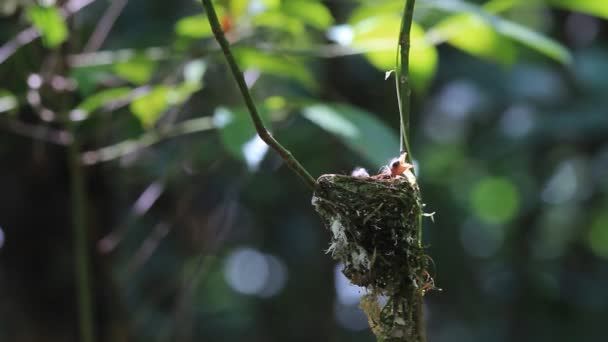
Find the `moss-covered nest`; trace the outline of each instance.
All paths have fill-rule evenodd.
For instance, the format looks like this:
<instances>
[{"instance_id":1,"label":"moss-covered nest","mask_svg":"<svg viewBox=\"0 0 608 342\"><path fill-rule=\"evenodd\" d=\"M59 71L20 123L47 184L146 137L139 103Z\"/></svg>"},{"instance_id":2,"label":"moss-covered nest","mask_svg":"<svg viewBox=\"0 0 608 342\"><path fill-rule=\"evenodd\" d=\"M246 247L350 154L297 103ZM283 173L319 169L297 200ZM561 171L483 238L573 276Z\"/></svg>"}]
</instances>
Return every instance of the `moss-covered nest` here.
<instances>
[{"instance_id":1,"label":"moss-covered nest","mask_svg":"<svg viewBox=\"0 0 608 342\"><path fill-rule=\"evenodd\" d=\"M331 233L331 241L328 251L334 258L344 264L343 272L352 283L367 288L367 293L362 300L361 306L367 315L372 329L380 341L421 341L421 301L425 291L432 287L432 281L426 270L429 259L424 253L419 241L419 231L422 208L419 189L413 176L407 177L390 177L382 179L371 177L354 177L342 175L328 174L320 177L317 181L318 186L313 197L312 203Z\"/></svg>"}]
</instances>

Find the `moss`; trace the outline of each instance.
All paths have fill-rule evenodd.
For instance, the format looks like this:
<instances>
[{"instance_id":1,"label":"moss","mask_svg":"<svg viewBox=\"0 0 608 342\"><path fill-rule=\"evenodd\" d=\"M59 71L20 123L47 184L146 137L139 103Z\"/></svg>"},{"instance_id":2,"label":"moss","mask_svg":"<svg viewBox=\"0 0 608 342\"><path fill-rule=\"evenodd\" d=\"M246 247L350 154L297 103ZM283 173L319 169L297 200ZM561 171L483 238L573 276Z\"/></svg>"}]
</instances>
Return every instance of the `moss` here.
<instances>
[{"instance_id":1,"label":"moss","mask_svg":"<svg viewBox=\"0 0 608 342\"><path fill-rule=\"evenodd\" d=\"M422 208L419 189L414 177L403 177L380 179L329 174L321 176L317 181L317 189L313 197L313 204L333 236L327 252L344 264L343 272L352 283L367 288L368 294L362 299L361 306L367 315L371 326L379 341L421 341L420 321L422 318L419 312L424 292L433 284L426 270L428 260L419 242L419 227Z\"/></svg>"}]
</instances>

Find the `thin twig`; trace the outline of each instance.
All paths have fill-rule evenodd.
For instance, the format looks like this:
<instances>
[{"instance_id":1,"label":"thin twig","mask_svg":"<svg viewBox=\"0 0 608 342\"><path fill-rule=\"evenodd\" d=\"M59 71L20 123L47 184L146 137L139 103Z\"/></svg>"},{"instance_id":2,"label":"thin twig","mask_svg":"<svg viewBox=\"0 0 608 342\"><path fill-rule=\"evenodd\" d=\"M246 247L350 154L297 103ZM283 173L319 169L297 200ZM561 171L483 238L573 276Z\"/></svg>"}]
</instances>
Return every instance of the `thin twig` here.
<instances>
[{"instance_id":1,"label":"thin twig","mask_svg":"<svg viewBox=\"0 0 608 342\"><path fill-rule=\"evenodd\" d=\"M111 160L122 157L161 142L165 141L165 139L211 130L215 128L212 117L201 117L184 121L171 126L165 131L161 132L154 130L149 131L143 134L138 139L128 139L112 145L100 148L96 150L89 151L82 153L81 162L86 165L90 165Z\"/></svg>"},{"instance_id":2,"label":"thin twig","mask_svg":"<svg viewBox=\"0 0 608 342\"><path fill-rule=\"evenodd\" d=\"M68 132L63 130L55 129L42 125L32 125L18 120L2 119L0 121L0 129L5 129L15 134L41 141L62 146L70 144L72 141L72 135Z\"/></svg>"},{"instance_id":3,"label":"thin twig","mask_svg":"<svg viewBox=\"0 0 608 342\"><path fill-rule=\"evenodd\" d=\"M91 36L85 46L82 52L90 53L99 49L102 45L114 24L117 19L126 5L128 0L113 0L102 16L100 20L96 26Z\"/></svg>"},{"instance_id":4,"label":"thin twig","mask_svg":"<svg viewBox=\"0 0 608 342\"><path fill-rule=\"evenodd\" d=\"M258 113L241 71L230 49L229 44L225 37L211 0L202 0L203 5L207 13L208 19L215 37L221 47L234 78L238 85L243 97L256 130L261 139L265 142L280 155L285 162L304 182L308 186L313 190L317 187L314 179L289 151L276 140L272 136L265 127L263 121Z\"/></svg>"},{"instance_id":5,"label":"thin twig","mask_svg":"<svg viewBox=\"0 0 608 342\"><path fill-rule=\"evenodd\" d=\"M409 143L411 100L411 92L409 74L410 33L413 15L415 0L406 0L401 25L399 37L399 55L397 69L396 82L398 94L398 99L400 115L400 126L401 144L400 149L406 151L408 162L412 163L413 158Z\"/></svg>"}]
</instances>

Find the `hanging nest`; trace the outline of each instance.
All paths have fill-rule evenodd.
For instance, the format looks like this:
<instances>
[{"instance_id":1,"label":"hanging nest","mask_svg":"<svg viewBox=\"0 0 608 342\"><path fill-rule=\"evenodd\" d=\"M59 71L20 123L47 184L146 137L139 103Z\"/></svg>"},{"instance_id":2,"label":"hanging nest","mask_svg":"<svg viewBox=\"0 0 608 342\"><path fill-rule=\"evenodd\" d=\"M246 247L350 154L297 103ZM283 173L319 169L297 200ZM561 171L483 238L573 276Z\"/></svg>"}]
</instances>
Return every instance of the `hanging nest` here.
<instances>
[{"instance_id":1,"label":"hanging nest","mask_svg":"<svg viewBox=\"0 0 608 342\"><path fill-rule=\"evenodd\" d=\"M367 293L361 301L361 306L367 315L371 327L379 341L420 341L423 333L421 308L422 297L426 291L433 288L433 282L427 271L429 260L419 242L419 231L422 208L419 189L414 176L408 171L405 176L391 177L355 177L332 174L323 175L317 181L317 188L311 202L331 232L331 243L327 252L344 265L343 273L352 283L367 288Z\"/></svg>"}]
</instances>

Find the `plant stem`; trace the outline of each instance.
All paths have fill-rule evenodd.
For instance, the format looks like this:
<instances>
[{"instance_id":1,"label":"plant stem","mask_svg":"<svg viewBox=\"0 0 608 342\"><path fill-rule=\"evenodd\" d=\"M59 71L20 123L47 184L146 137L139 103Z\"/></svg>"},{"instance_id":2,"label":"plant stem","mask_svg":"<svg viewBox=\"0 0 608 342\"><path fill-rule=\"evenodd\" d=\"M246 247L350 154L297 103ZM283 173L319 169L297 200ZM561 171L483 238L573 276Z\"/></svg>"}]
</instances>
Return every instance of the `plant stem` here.
<instances>
[{"instance_id":1,"label":"plant stem","mask_svg":"<svg viewBox=\"0 0 608 342\"><path fill-rule=\"evenodd\" d=\"M91 285L89 271L89 265L88 244L86 220L86 200L84 175L80 161L79 143L74 135L75 131L72 123L68 123L69 129L74 138L68 147L68 155L71 184L71 209L73 230L74 248L75 276L75 280L77 288L77 294L80 334L80 341L85 342L94 342L92 311L92 304Z\"/></svg>"},{"instance_id":2,"label":"plant stem","mask_svg":"<svg viewBox=\"0 0 608 342\"><path fill-rule=\"evenodd\" d=\"M231 51L220 24L211 0L202 0L202 3L207 13L207 17L215 37L221 48L233 75L234 78L237 83L243 97L256 130L261 139L279 154L285 162L304 182L307 186L313 190L317 187L314 179L292 154L275 139L272 136L265 127L263 122L256 108L241 71Z\"/></svg>"},{"instance_id":3,"label":"plant stem","mask_svg":"<svg viewBox=\"0 0 608 342\"><path fill-rule=\"evenodd\" d=\"M413 158L409 142L411 102L411 92L409 76L409 61L410 39L410 30L413 19L413 15L415 0L406 0L400 30L398 46L399 51L396 80L397 87L400 119L400 141L402 142L400 148L406 150L408 162L412 163Z\"/></svg>"},{"instance_id":4,"label":"plant stem","mask_svg":"<svg viewBox=\"0 0 608 342\"><path fill-rule=\"evenodd\" d=\"M400 148L407 153L408 162L412 163L413 157L409 142L410 132L411 92L409 73L409 53L411 44L410 37L411 26L413 21L413 16L415 0L406 0L403 13L399 37L399 55L397 61L397 72L396 81L398 97L400 120L400 139L401 143ZM416 300L416 327L419 339L417 342L426 342L426 336L422 303L423 299L422 294L417 302ZM422 248L422 209L418 214L418 247Z\"/></svg>"}]
</instances>

